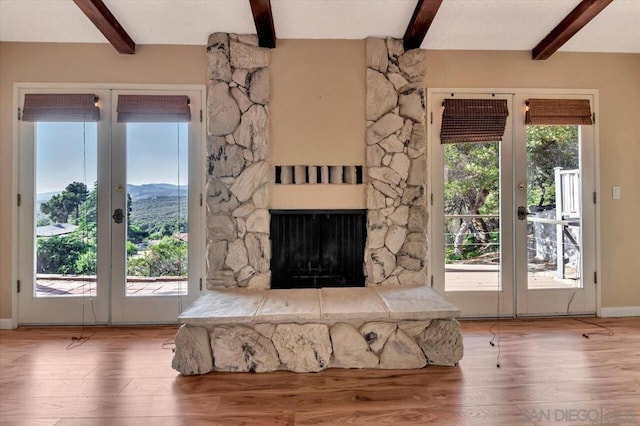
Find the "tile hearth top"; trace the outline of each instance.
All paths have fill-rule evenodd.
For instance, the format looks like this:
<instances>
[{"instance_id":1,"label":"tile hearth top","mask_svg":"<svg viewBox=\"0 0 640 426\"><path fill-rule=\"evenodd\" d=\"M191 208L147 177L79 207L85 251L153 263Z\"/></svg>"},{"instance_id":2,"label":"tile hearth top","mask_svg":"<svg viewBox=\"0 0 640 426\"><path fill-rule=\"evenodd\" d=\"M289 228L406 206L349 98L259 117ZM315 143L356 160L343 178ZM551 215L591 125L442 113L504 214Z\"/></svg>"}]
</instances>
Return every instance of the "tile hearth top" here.
<instances>
[{"instance_id":1,"label":"tile hearth top","mask_svg":"<svg viewBox=\"0 0 640 426\"><path fill-rule=\"evenodd\" d=\"M179 318L182 323L192 325L252 323L293 321L294 322L319 322L389 320L422 320L451 318L461 313L458 308L447 301L433 289L425 286L399 286L391 287L338 288L277 290L268 290L254 291L242 289L225 289L211 290L202 295L181 314Z\"/></svg>"}]
</instances>

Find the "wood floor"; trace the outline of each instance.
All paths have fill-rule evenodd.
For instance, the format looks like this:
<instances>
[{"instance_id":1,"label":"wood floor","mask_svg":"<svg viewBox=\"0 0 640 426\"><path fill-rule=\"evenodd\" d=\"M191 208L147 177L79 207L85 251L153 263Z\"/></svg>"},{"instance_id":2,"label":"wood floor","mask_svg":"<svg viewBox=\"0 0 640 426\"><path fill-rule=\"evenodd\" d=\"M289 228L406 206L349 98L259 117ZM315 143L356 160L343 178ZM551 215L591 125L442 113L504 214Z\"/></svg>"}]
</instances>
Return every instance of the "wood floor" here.
<instances>
[{"instance_id":1,"label":"wood floor","mask_svg":"<svg viewBox=\"0 0 640 426\"><path fill-rule=\"evenodd\" d=\"M595 327L569 319L500 321L500 368L495 367L499 348L489 345L491 322L463 322L465 355L458 368L432 367L416 371L382 370L328 370L313 374L282 372L255 374L217 373L196 377L182 377L170 368L172 350L163 348L163 343L174 335L176 327L97 328L89 341L72 349L66 348L79 333L79 328L0 330L0 425L299 425L338 424L395 425L547 425L640 424L640 318L593 320L612 328L614 336L591 335L587 340L581 333L600 331Z\"/></svg>"}]
</instances>

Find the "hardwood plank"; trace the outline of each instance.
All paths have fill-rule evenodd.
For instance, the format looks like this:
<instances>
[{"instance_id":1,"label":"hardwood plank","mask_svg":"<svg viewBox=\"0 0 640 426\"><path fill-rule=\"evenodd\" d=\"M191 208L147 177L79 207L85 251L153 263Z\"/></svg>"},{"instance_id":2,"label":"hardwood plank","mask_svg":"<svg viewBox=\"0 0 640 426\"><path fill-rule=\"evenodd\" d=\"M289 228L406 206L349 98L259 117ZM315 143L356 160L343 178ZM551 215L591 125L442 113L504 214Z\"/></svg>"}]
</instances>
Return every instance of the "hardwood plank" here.
<instances>
[{"instance_id":1,"label":"hardwood plank","mask_svg":"<svg viewBox=\"0 0 640 426\"><path fill-rule=\"evenodd\" d=\"M64 397L114 396L117 396L129 383L131 379L79 379L74 380L70 379L41 379L31 380L28 379L24 380L8 380L0 384L0 397L53 397L59 396Z\"/></svg>"},{"instance_id":2,"label":"hardwood plank","mask_svg":"<svg viewBox=\"0 0 640 426\"><path fill-rule=\"evenodd\" d=\"M410 21L403 37L403 44L405 50L420 48L425 37L437 13L442 2L442 0L418 0Z\"/></svg>"},{"instance_id":3,"label":"hardwood plank","mask_svg":"<svg viewBox=\"0 0 640 426\"><path fill-rule=\"evenodd\" d=\"M73 0L76 4L113 46L120 54L134 54L136 47L135 43L101 0Z\"/></svg>"},{"instance_id":4,"label":"hardwood plank","mask_svg":"<svg viewBox=\"0 0 640 426\"><path fill-rule=\"evenodd\" d=\"M219 402L219 398L206 395L197 396L155 396L97 397L85 397L81 399L74 397L18 398L11 397L4 398L0 406L0 418L4 420L16 420L28 418L36 419L57 417L62 418L90 418L113 417L114 412L119 417L152 417L160 415L167 416L179 416L186 412L195 415L205 415L216 410Z\"/></svg>"},{"instance_id":5,"label":"hardwood plank","mask_svg":"<svg viewBox=\"0 0 640 426\"><path fill-rule=\"evenodd\" d=\"M248 426L259 426L263 425L267 426L283 426L294 425L294 417L293 413L283 413L275 416L269 415L247 416L220 416L215 413L211 413L211 415L201 416L188 415L140 418L138 417L113 417L61 419L55 426L93 426L97 424L104 425L133 426L213 426L219 425Z\"/></svg>"},{"instance_id":6,"label":"hardwood plank","mask_svg":"<svg viewBox=\"0 0 640 426\"><path fill-rule=\"evenodd\" d=\"M614 0L583 0L542 40L536 46L532 51L532 60L543 60L547 59L552 55L596 16Z\"/></svg>"},{"instance_id":7,"label":"hardwood plank","mask_svg":"<svg viewBox=\"0 0 640 426\"><path fill-rule=\"evenodd\" d=\"M331 369L319 373L299 374L282 371L262 374L220 373L187 377L180 375L170 368L171 352L161 345L175 335L176 327L146 327L98 328L89 341L73 350L65 350L72 337L80 332L78 328L56 328L0 330L0 417L2 424L83 425L103 424L144 425L255 424L259 425L328 424L383 424L486 425L581 424L571 421L547 421L533 418L531 414L567 410L602 410L640 418L637 402L640 398L640 318L590 319L613 329L616 335L582 338L582 332L597 331L596 327L566 318L556 319L500 320L501 369L495 368L497 348L489 345L493 321L462 321L465 356L458 367L430 367L419 370L351 370Z\"/></svg>"}]
</instances>

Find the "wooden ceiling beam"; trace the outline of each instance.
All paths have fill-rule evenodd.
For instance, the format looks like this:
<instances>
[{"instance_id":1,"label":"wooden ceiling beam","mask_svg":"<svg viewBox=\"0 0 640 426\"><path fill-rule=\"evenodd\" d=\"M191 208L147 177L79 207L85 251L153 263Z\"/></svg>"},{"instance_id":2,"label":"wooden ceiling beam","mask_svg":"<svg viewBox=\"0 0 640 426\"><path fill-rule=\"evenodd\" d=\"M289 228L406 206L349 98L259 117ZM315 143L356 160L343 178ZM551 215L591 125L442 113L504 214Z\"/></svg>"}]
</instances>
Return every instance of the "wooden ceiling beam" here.
<instances>
[{"instance_id":1,"label":"wooden ceiling beam","mask_svg":"<svg viewBox=\"0 0 640 426\"><path fill-rule=\"evenodd\" d=\"M614 0L583 0L532 50L532 60L543 60L547 59L552 55L597 15Z\"/></svg>"},{"instance_id":2,"label":"wooden ceiling beam","mask_svg":"<svg viewBox=\"0 0 640 426\"><path fill-rule=\"evenodd\" d=\"M434 19L443 0L418 0L417 4L412 17L403 37L403 44L405 50L420 48L425 37Z\"/></svg>"},{"instance_id":3,"label":"wooden ceiling beam","mask_svg":"<svg viewBox=\"0 0 640 426\"><path fill-rule=\"evenodd\" d=\"M250 3L258 37L260 47L271 48L276 48L276 37L271 4L270 0L250 0Z\"/></svg>"},{"instance_id":4,"label":"wooden ceiling beam","mask_svg":"<svg viewBox=\"0 0 640 426\"><path fill-rule=\"evenodd\" d=\"M136 44L122 27L103 2L102 0L73 0L74 2L92 22L114 47L120 54L135 54Z\"/></svg>"}]
</instances>

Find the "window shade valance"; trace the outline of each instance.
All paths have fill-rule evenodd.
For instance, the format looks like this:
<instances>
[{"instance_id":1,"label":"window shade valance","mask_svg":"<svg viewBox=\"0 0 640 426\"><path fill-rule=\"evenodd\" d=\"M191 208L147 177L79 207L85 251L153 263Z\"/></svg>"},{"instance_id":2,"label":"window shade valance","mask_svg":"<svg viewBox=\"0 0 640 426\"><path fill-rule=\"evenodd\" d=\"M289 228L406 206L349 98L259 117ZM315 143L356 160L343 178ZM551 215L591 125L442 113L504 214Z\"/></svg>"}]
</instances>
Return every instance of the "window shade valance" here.
<instances>
[{"instance_id":1,"label":"window shade valance","mask_svg":"<svg viewBox=\"0 0 640 426\"><path fill-rule=\"evenodd\" d=\"M117 111L117 122L189 122L191 119L191 114L188 96L172 95L120 95L118 98Z\"/></svg>"},{"instance_id":2,"label":"window shade valance","mask_svg":"<svg viewBox=\"0 0 640 426\"><path fill-rule=\"evenodd\" d=\"M444 108L440 138L442 143L488 142L501 140L505 131L506 119L509 114L506 100L502 99L445 99L443 103Z\"/></svg>"},{"instance_id":3,"label":"window shade valance","mask_svg":"<svg viewBox=\"0 0 640 426\"><path fill-rule=\"evenodd\" d=\"M593 123L589 100L585 99L529 99L527 102L527 110L525 116L525 120L526 124L535 125L592 125Z\"/></svg>"},{"instance_id":4,"label":"window shade valance","mask_svg":"<svg viewBox=\"0 0 640 426\"><path fill-rule=\"evenodd\" d=\"M100 111L96 104L98 100L95 94L26 94L23 107L21 120L29 122L96 122L100 120Z\"/></svg>"}]
</instances>

